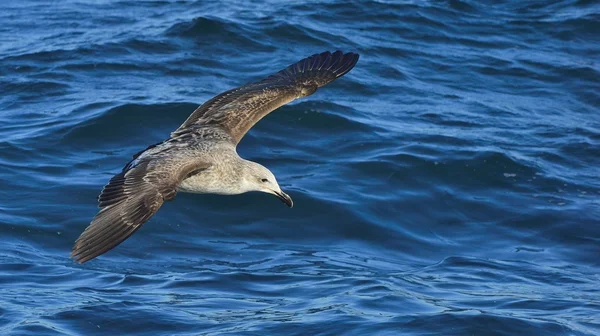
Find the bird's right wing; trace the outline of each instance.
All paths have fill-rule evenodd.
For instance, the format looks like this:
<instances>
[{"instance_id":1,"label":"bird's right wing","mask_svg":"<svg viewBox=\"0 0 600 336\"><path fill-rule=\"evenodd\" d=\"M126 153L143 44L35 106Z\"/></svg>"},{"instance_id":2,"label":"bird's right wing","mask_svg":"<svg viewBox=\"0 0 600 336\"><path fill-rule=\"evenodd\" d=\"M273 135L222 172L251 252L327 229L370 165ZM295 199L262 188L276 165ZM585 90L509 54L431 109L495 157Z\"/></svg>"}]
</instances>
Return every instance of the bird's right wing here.
<instances>
[{"instance_id":1,"label":"bird's right wing","mask_svg":"<svg viewBox=\"0 0 600 336\"><path fill-rule=\"evenodd\" d=\"M114 176L104 188L98 198L100 210L91 223L76 241L72 251L71 257L79 263L84 263L112 249L130 236L158 211L164 201L172 199L176 194L179 183L188 176L207 168L209 165L184 155L174 156L165 155L157 157L146 157L133 165L125 167L122 172Z\"/></svg>"},{"instance_id":2,"label":"bird's right wing","mask_svg":"<svg viewBox=\"0 0 600 336\"><path fill-rule=\"evenodd\" d=\"M250 128L254 125L263 117L272 111L298 98L312 94L319 88L331 82L349 72L355 65L359 58L358 54L349 52L345 54L339 51L333 53L325 52L308 57L258 82L227 91L211 99L196 109L190 116L171 136L175 136L205 127L219 127L227 132L236 145Z\"/></svg>"}]
</instances>

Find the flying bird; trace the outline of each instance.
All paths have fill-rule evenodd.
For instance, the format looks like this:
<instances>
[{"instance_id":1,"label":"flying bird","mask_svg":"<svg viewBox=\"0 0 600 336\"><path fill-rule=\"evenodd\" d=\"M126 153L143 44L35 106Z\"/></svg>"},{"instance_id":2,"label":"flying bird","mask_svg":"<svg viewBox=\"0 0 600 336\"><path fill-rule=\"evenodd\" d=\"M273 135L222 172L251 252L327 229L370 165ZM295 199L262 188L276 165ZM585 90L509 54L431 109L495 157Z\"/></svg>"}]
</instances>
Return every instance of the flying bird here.
<instances>
[{"instance_id":1,"label":"flying bird","mask_svg":"<svg viewBox=\"0 0 600 336\"><path fill-rule=\"evenodd\" d=\"M360 57L357 53L336 51L312 55L260 81L242 86L222 93L199 106L178 129L171 133L169 138L134 155L132 160L105 185L98 198L100 210L90 224L75 242L71 256L77 262L84 263L114 248L134 233L159 210L164 201L172 200L178 192L223 194L228 195L257 191L273 194L291 208L293 204L291 197L282 191L273 173L263 165L241 158L236 151L236 146L251 127L270 112L296 99L313 94L316 90L349 72L355 65Z\"/></svg>"}]
</instances>

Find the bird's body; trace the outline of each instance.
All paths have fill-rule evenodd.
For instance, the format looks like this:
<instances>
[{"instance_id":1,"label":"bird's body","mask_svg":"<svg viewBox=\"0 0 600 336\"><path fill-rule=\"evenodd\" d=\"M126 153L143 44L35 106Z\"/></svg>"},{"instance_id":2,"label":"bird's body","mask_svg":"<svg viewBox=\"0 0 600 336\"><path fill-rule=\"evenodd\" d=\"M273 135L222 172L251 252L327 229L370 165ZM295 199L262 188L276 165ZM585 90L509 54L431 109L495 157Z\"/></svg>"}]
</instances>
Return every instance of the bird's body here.
<instances>
[{"instance_id":1,"label":"bird's body","mask_svg":"<svg viewBox=\"0 0 600 336\"><path fill-rule=\"evenodd\" d=\"M212 147L209 152L203 153L203 156L209 156L206 160L212 164L199 174L193 174L183 180L179 186L179 191L191 193L209 193L225 195L229 195L240 194L249 191L244 188L244 185L240 179L244 175L242 170L245 166L244 161L237 153L231 145L223 143Z\"/></svg>"},{"instance_id":2,"label":"bird's body","mask_svg":"<svg viewBox=\"0 0 600 336\"><path fill-rule=\"evenodd\" d=\"M227 195L238 194L238 181L241 169L240 160L242 160L237 153L235 147L229 141L220 139L208 138L199 138L189 139L190 138L172 138L166 141L148 149L141 153L139 157L132 161L132 165L136 165L138 160L140 161L146 158L155 158L163 156L174 158L180 157L184 160L194 160L205 164L199 164L197 171L193 171L187 174L180 183L177 188L178 192L196 193L210 193Z\"/></svg>"},{"instance_id":3,"label":"bird's body","mask_svg":"<svg viewBox=\"0 0 600 336\"><path fill-rule=\"evenodd\" d=\"M115 175L104 188L98 198L100 210L91 223L77 240L72 252L72 258L82 263L101 255L119 244L143 225L160 207L164 201L171 200L179 192L233 195L253 191L260 191L274 194L290 207L293 203L290 197L281 190L273 174L260 164L243 159L237 154L236 146L247 131L264 116L275 109L294 100L312 94L320 87L351 71L358 59L358 54L337 52L333 53L327 52L313 55L261 81L227 91L211 99L196 109L190 116L167 140L151 146L134 156L119 174Z\"/></svg>"}]
</instances>

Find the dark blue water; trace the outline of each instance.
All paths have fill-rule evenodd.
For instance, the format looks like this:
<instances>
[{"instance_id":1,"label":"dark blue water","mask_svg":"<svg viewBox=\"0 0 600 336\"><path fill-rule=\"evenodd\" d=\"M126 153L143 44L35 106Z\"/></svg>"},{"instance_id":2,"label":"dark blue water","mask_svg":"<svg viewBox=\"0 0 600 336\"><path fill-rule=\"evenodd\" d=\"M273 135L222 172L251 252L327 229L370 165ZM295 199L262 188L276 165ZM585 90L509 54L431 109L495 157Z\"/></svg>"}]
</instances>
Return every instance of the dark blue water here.
<instances>
[{"instance_id":1,"label":"dark blue water","mask_svg":"<svg viewBox=\"0 0 600 336\"><path fill-rule=\"evenodd\" d=\"M600 5L593 1L483 3L475 0L422 2L363 1L352 4L334 0L302 4L281 2L252 3L105 1L1 1L0 11L0 334L21 335L399 335L600 335ZM81 266L68 258L74 241L96 213L96 198L104 184L138 151L167 137L200 103L225 90L261 78L314 53L338 49L362 54L355 70L311 96L281 108L261 121L240 143L239 154L269 167L296 202L291 210L270 195L252 193L236 196L180 194L133 236L111 252Z\"/></svg>"}]
</instances>

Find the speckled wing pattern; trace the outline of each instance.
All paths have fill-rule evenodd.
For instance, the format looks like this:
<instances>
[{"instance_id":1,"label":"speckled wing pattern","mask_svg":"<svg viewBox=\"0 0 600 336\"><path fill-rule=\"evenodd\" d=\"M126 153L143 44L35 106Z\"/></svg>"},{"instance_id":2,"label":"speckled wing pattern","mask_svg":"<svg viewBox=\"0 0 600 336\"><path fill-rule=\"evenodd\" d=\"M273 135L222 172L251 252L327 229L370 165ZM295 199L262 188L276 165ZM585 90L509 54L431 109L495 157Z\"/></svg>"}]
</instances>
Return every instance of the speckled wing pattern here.
<instances>
[{"instance_id":1,"label":"speckled wing pattern","mask_svg":"<svg viewBox=\"0 0 600 336\"><path fill-rule=\"evenodd\" d=\"M128 164L121 173L115 175L103 189L98 198L100 210L86 229L77 240L73 248L71 256L75 261L83 263L96 257L115 247L130 236L155 214L165 201L175 197L179 183L186 177L203 169L207 165L194 159L194 156L178 155L169 155L168 150L156 156L145 156L134 165Z\"/></svg>"},{"instance_id":2,"label":"speckled wing pattern","mask_svg":"<svg viewBox=\"0 0 600 336\"><path fill-rule=\"evenodd\" d=\"M213 98L196 109L190 116L171 136L175 136L179 134L210 126L223 128L231 137L234 144L238 143L251 127L267 114L281 106L287 104L295 99L313 94L317 89L331 82L349 72L358 61L359 55L351 52L343 54L340 50L333 53L325 52L308 57L258 82L227 91Z\"/></svg>"}]
</instances>

